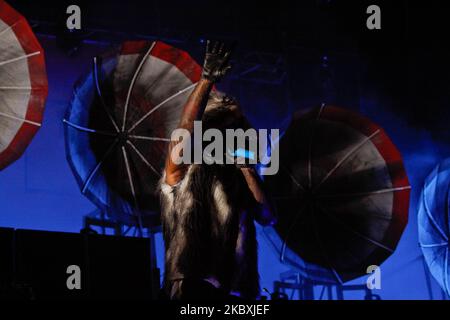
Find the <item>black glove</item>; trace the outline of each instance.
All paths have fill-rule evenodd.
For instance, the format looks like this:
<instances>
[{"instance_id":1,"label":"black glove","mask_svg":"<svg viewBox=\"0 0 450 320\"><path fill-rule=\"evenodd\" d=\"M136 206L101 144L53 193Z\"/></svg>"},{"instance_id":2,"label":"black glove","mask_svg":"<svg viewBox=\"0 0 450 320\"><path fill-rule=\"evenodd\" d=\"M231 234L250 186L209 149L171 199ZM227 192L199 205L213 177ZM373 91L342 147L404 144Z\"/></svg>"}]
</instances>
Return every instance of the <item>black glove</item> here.
<instances>
[{"instance_id":1,"label":"black glove","mask_svg":"<svg viewBox=\"0 0 450 320\"><path fill-rule=\"evenodd\" d=\"M232 49L230 48L225 48L225 44L222 42L215 42L211 43L208 39L207 44L206 53L204 61L202 74L202 78L209 80L213 82L218 82L226 73L231 67L229 64L229 59Z\"/></svg>"}]
</instances>

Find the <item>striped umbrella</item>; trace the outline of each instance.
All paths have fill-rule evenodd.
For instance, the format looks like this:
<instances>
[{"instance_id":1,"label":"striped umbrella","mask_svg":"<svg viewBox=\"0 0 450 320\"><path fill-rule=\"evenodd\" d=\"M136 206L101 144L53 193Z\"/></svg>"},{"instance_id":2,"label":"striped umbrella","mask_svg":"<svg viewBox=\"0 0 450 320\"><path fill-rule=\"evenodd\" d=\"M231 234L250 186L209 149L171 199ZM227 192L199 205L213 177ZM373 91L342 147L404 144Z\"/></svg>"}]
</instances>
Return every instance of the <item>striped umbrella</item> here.
<instances>
[{"instance_id":1,"label":"striped umbrella","mask_svg":"<svg viewBox=\"0 0 450 320\"><path fill-rule=\"evenodd\" d=\"M94 59L93 70L75 86L74 94L65 119L66 147L68 160L82 192L112 218L131 224L145 225L158 223L158 199L155 193L164 163L168 143L172 131L178 123L183 106L201 75L201 68L187 53L162 42L132 41L123 43L119 50Z\"/></svg>"},{"instance_id":2,"label":"striped umbrella","mask_svg":"<svg viewBox=\"0 0 450 320\"><path fill-rule=\"evenodd\" d=\"M366 273L369 266L380 264L393 253L407 222L410 188L400 154L382 128L358 114L338 107L324 105L304 114L296 114L285 134L280 141L280 169L277 175L266 177L266 183L275 201L279 217L277 226L265 229L267 236L278 252L282 262L298 270L305 277L314 280L336 283L342 283Z\"/></svg>"},{"instance_id":3,"label":"striped umbrella","mask_svg":"<svg viewBox=\"0 0 450 320\"><path fill-rule=\"evenodd\" d=\"M0 171L21 156L41 125L46 97L48 92L48 87L43 50L24 17L11 8L5 1L0 0Z\"/></svg>"},{"instance_id":4,"label":"striped umbrella","mask_svg":"<svg viewBox=\"0 0 450 320\"><path fill-rule=\"evenodd\" d=\"M450 240L450 159L447 159L436 167L426 179L421 195L418 211L418 222L419 240L425 260L431 273L444 291L450 296Z\"/></svg>"}]
</instances>

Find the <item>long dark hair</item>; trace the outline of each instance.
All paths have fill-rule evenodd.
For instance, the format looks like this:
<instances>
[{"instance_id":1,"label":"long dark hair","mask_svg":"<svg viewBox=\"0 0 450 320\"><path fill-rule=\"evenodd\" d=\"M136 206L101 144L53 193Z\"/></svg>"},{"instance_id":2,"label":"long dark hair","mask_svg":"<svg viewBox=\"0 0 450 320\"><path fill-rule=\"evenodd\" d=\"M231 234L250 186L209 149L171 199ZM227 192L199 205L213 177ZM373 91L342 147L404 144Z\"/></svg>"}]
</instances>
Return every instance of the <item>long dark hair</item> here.
<instances>
[{"instance_id":1,"label":"long dark hair","mask_svg":"<svg viewBox=\"0 0 450 320\"><path fill-rule=\"evenodd\" d=\"M251 196L240 169L233 164L202 164L192 164L189 182L189 188L193 197L193 209L188 219L190 243L196 243L196 252L201 258L212 252L221 252L222 254L212 256L210 260L202 262L200 273L207 272L219 268L215 274L220 277L219 281L226 286L230 284L235 265L234 261L235 247L239 230L239 217L237 213L243 208L245 199ZM206 111L202 119L203 123L203 129L215 128L223 132L229 128L241 128L245 130L248 128L248 123L243 116L237 115L234 109L237 103L228 97L215 94L211 98ZM221 185L227 206L232 211L226 224L219 224L219 208L216 207L217 203L214 193L214 187L217 182Z\"/></svg>"}]
</instances>

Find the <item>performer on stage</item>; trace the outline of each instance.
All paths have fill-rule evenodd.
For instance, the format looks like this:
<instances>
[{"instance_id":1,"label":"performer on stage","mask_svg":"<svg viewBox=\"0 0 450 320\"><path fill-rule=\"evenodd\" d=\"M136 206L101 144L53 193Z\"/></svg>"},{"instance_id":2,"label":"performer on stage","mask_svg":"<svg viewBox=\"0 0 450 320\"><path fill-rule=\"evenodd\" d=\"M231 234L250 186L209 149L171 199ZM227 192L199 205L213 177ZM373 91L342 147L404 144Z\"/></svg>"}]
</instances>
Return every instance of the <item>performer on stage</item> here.
<instances>
[{"instance_id":1,"label":"performer on stage","mask_svg":"<svg viewBox=\"0 0 450 320\"><path fill-rule=\"evenodd\" d=\"M257 246L254 220L263 225L272 224L275 220L272 209L264 192L258 175L253 167L224 164L180 164L172 158L172 152L175 146L186 141L171 141L169 146L164 173L160 183L163 231L165 246L165 271L163 291L170 299L226 299L232 293L248 299L258 298L260 291L257 264ZM224 43L208 41L201 80L197 84L184 107L178 127L193 133L194 121L202 120L203 130L214 127L224 133L226 128L249 128L249 123L241 112L237 103L231 99L216 92L212 92L213 85L223 77L230 68L229 61L231 51Z\"/></svg>"}]
</instances>

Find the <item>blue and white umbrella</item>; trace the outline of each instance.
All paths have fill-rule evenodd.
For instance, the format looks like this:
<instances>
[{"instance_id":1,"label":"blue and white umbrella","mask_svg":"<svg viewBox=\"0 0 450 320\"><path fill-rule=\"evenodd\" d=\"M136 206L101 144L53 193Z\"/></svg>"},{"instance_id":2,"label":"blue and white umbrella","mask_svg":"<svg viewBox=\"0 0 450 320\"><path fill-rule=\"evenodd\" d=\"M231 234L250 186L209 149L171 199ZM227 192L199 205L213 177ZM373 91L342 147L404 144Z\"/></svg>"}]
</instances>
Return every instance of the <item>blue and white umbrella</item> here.
<instances>
[{"instance_id":1,"label":"blue and white umbrella","mask_svg":"<svg viewBox=\"0 0 450 320\"><path fill-rule=\"evenodd\" d=\"M418 222L419 240L425 260L431 273L444 291L450 296L450 286L449 282L450 272L450 251L450 244L449 240L450 234L450 225L449 221L450 215L450 158L436 166L426 180L421 195L418 212Z\"/></svg>"}]
</instances>

